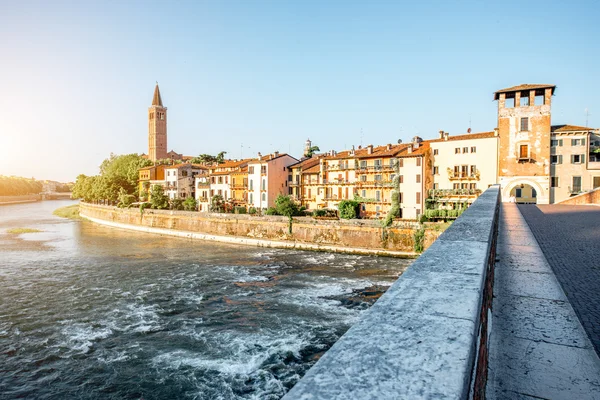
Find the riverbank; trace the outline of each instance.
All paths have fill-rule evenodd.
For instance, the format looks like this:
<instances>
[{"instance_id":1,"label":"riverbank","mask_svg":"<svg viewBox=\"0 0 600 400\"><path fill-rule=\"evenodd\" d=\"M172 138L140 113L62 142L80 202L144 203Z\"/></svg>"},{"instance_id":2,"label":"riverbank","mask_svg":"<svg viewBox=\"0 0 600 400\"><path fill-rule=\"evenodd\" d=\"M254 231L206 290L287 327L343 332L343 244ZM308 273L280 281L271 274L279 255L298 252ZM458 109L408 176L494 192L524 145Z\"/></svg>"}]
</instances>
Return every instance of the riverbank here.
<instances>
[{"instance_id":1,"label":"riverbank","mask_svg":"<svg viewBox=\"0 0 600 400\"><path fill-rule=\"evenodd\" d=\"M4 205L8 205L26 203L41 201L41 195L33 195L8 196L0 196L0 206Z\"/></svg>"},{"instance_id":2,"label":"riverbank","mask_svg":"<svg viewBox=\"0 0 600 400\"><path fill-rule=\"evenodd\" d=\"M114 207L80 203L80 216L93 222L117 228L133 230L156 234L254 246L316 251L337 252L353 254L383 255L397 257L415 257L419 254L414 250L416 241L420 241L425 249L432 244L443 231L447 224L419 224L415 222L398 221L388 228L381 227L380 222L372 220L343 220L329 221L315 220L309 217L294 218L292 234L287 233L288 221L287 217L271 216L260 217L244 215L158 210L121 209Z\"/></svg>"}]
</instances>

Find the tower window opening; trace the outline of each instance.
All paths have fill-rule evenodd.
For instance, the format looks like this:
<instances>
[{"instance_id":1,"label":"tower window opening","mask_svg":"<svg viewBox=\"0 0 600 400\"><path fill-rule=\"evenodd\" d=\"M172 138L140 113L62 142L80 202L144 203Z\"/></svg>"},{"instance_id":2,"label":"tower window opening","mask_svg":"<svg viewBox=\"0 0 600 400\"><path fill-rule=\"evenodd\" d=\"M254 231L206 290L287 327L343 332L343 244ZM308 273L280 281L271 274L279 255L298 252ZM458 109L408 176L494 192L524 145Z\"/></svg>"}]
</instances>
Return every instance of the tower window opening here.
<instances>
[{"instance_id":1,"label":"tower window opening","mask_svg":"<svg viewBox=\"0 0 600 400\"><path fill-rule=\"evenodd\" d=\"M514 108L515 106L515 97L514 93L507 93L505 96L505 108Z\"/></svg>"},{"instance_id":2,"label":"tower window opening","mask_svg":"<svg viewBox=\"0 0 600 400\"><path fill-rule=\"evenodd\" d=\"M529 92L521 92L520 102L520 106L523 107L528 106L530 105L529 98Z\"/></svg>"},{"instance_id":3,"label":"tower window opening","mask_svg":"<svg viewBox=\"0 0 600 400\"><path fill-rule=\"evenodd\" d=\"M538 90L535 92L535 96L534 103L536 106L539 105L544 105L545 103L545 98L544 91L542 90Z\"/></svg>"}]
</instances>

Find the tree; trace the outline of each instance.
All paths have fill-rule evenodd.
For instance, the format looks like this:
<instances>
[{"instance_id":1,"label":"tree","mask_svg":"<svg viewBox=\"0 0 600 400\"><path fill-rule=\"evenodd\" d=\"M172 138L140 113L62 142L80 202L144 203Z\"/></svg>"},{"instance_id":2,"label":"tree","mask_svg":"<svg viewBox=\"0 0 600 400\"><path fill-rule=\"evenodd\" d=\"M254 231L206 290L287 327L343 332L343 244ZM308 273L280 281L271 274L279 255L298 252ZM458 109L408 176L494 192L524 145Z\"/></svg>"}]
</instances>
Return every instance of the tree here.
<instances>
[{"instance_id":1,"label":"tree","mask_svg":"<svg viewBox=\"0 0 600 400\"><path fill-rule=\"evenodd\" d=\"M320 149L317 145L311 147L304 153L305 157L311 158L314 154L315 152L320 151Z\"/></svg>"},{"instance_id":2,"label":"tree","mask_svg":"<svg viewBox=\"0 0 600 400\"><path fill-rule=\"evenodd\" d=\"M118 206L123 208L125 207L129 207L135 200L135 196L133 195L127 194L125 190L122 188L120 188L118 198L118 202L119 200Z\"/></svg>"},{"instance_id":3,"label":"tree","mask_svg":"<svg viewBox=\"0 0 600 400\"><path fill-rule=\"evenodd\" d=\"M298 206L290 196L284 195L279 195L275 201L275 209L279 215L287 216L289 220L288 229L290 235L292 232L292 227L293 219L292 217L298 214L299 210Z\"/></svg>"},{"instance_id":4,"label":"tree","mask_svg":"<svg viewBox=\"0 0 600 400\"><path fill-rule=\"evenodd\" d=\"M358 214L357 210L360 204L360 203L354 200L342 200L338 205L339 214L340 218L348 219L352 219L357 218Z\"/></svg>"},{"instance_id":5,"label":"tree","mask_svg":"<svg viewBox=\"0 0 600 400\"><path fill-rule=\"evenodd\" d=\"M226 153L228 152L222 151L217 154L217 156L213 156L208 154L201 154L191 160L191 163L198 164L208 164L217 163L219 164L224 163L225 159L224 158Z\"/></svg>"},{"instance_id":6,"label":"tree","mask_svg":"<svg viewBox=\"0 0 600 400\"><path fill-rule=\"evenodd\" d=\"M197 206L197 202L194 198L190 196L191 197L187 197L183 203L184 210L189 211L195 211Z\"/></svg>"},{"instance_id":7,"label":"tree","mask_svg":"<svg viewBox=\"0 0 600 400\"><path fill-rule=\"evenodd\" d=\"M164 192L164 188L160 185L154 185L151 190L151 195L150 201L152 208L157 209L166 209L169 207L169 203L168 196Z\"/></svg>"},{"instance_id":8,"label":"tree","mask_svg":"<svg viewBox=\"0 0 600 400\"><path fill-rule=\"evenodd\" d=\"M211 212L223 212L224 210L224 200L222 195L214 195L211 200L211 204L210 209Z\"/></svg>"},{"instance_id":9,"label":"tree","mask_svg":"<svg viewBox=\"0 0 600 400\"><path fill-rule=\"evenodd\" d=\"M183 199L177 197L170 200L170 208L173 210L184 210Z\"/></svg>"}]
</instances>

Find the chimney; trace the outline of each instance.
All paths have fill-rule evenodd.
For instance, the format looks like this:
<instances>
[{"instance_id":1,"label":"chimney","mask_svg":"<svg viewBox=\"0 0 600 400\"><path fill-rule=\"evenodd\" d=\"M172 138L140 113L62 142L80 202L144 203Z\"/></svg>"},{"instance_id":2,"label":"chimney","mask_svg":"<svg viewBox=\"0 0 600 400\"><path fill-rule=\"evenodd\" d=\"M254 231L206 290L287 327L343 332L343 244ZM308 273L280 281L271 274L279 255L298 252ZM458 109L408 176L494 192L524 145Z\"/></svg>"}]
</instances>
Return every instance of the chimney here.
<instances>
[{"instance_id":1,"label":"chimney","mask_svg":"<svg viewBox=\"0 0 600 400\"><path fill-rule=\"evenodd\" d=\"M359 145L358 148L359 150L362 149L362 145Z\"/></svg>"},{"instance_id":2,"label":"chimney","mask_svg":"<svg viewBox=\"0 0 600 400\"><path fill-rule=\"evenodd\" d=\"M259 159L263 157L262 156L261 152L258 152L258 157Z\"/></svg>"},{"instance_id":3,"label":"chimney","mask_svg":"<svg viewBox=\"0 0 600 400\"><path fill-rule=\"evenodd\" d=\"M373 145L371 144L367 146L367 148L368 154L372 154L373 152Z\"/></svg>"},{"instance_id":4,"label":"chimney","mask_svg":"<svg viewBox=\"0 0 600 400\"><path fill-rule=\"evenodd\" d=\"M447 141L449 140L449 134L448 132L444 132L444 140Z\"/></svg>"},{"instance_id":5,"label":"chimney","mask_svg":"<svg viewBox=\"0 0 600 400\"><path fill-rule=\"evenodd\" d=\"M411 145L407 148L408 154L411 154L413 149L412 145Z\"/></svg>"},{"instance_id":6,"label":"chimney","mask_svg":"<svg viewBox=\"0 0 600 400\"><path fill-rule=\"evenodd\" d=\"M439 138L442 139L444 138L444 132L445 131L441 130L439 132Z\"/></svg>"},{"instance_id":7,"label":"chimney","mask_svg":"<svg viewBox=\"0 0 600 400\"><path fill-rule=\"evenodd\" d=\"M274 156L272 155L274 154L269 154L269 160L272 160Z\"/></svg>"},{"instance_id":8,"label":"chimney","mask_svg":"<svg viewBox=\"0 0 600 400\"><path fill-rule=\"evenodd\" d=\"M279 155L279 151L275 151L274 153L274 157L278 157Z\"/></svg>"},{"instance_id":9,"label":"chimney","mask_svg":"<svg viewBox=\"0 0 600 400\"><path fill-rule=\"evenodd\" d=\"M495 137L499 136L499 130L498 128L494 128L494 135Z\"/></svg>"},{"instance_id":10,"label":"chimney","mask_svg":"<svg viewBox=\"0 0 600 400\"><path fill-rule=\"evenodd\" d=\"M387 144L386 146L386 150L389 150L387 151L391 150L392 145L391 144Z\"/></svg>"},{"instance_id":11,"label":"chimney","mask_svg":"<svg viewBox=\"0 0 600 400\"><path fill-rule=\"evenodd\" d=\"M350 149L350 155L353 156L355 155L355 148L353 144L351 151Z\"/></svg>"}]
</instances>

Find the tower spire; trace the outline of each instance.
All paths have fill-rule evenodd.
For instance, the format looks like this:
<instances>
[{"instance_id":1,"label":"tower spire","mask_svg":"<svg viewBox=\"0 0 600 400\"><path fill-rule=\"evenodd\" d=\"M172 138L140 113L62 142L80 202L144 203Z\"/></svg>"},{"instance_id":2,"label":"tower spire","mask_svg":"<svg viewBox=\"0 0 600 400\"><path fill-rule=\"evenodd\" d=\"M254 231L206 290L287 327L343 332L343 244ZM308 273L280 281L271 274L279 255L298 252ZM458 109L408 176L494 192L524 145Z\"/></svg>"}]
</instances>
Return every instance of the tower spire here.
<instances>
[{"instance_id":1,"label":"tower spire","mask_svg":"<svg viewBox=\"0 0 600 400\"><path fill-rule=\"evenodd\" d=\"M158 83L157 81L156 84L153 98L152 105L155 106L163 106L159 88Z\"/></svg>"}]
</instances>

